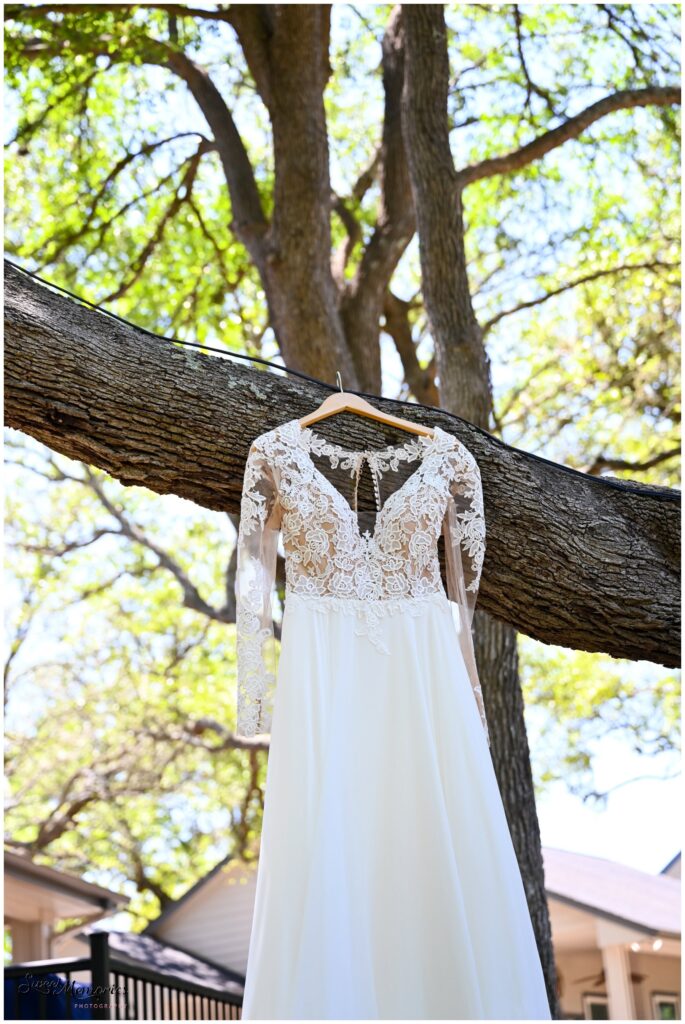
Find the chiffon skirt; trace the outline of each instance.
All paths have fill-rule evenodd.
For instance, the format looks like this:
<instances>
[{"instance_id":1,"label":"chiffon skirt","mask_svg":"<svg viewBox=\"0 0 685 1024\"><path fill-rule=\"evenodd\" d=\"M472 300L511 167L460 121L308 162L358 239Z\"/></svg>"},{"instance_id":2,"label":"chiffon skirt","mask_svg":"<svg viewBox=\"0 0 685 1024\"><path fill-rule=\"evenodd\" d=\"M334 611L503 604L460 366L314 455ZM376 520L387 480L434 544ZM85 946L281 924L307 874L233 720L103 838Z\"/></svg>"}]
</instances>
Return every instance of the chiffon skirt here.
<instances>
[{"instance_id":1,"label":"chiffon skirt","mask_svg":"<svg viewBox=\"0 0 685 1024\"><path fill-rule=\"evenodd\" d=\"M461 652L449 601L429 603L419 615L398 610L380 623L388 649L380 651L359 628L359 619L334 599L310 599L292 595L286 600L267 774L262 838L242 1019L551 1019L545 985L523 886L487 743Z\"/></svg>"}]
</instances>

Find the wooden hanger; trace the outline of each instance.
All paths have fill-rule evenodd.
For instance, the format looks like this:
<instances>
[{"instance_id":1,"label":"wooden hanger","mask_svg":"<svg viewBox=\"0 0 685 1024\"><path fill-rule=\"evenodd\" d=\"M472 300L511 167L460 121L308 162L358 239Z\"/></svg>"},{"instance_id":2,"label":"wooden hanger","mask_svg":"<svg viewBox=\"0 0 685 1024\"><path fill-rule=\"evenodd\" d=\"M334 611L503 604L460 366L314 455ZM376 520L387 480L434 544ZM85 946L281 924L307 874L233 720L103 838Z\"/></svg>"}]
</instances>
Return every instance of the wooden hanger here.
<instances>
[{"instance_id":1,"label":"wooden hanger","mask_svg":"<svg viewBox=\"0 0 685 1024\"><path fill-rule=\"evenodd\" d=\"M424 436L433 436L433 429L381 411L377 409L364 399L357 395L343 391L341 378L339 370L336 375L340 391L332 394L323 401L319 407L300 419L300 427L305 428L323 419L340 412L351 412L377 421L383 424Z\"/></svg>"}]
</instances>

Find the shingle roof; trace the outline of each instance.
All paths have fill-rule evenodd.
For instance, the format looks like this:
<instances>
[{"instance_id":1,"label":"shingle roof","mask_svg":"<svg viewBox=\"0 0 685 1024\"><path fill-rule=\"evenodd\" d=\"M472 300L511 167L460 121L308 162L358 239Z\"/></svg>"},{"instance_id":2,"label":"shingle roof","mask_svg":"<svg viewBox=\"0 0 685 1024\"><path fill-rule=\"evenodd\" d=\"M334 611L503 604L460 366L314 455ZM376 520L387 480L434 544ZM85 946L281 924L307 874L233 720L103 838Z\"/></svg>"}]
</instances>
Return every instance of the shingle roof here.
<instances>
[{"instance_id":1,"label":"shingle roof","mask_svg":"<svg viewBox=\"0 0 685 1024\"><path fill-rule=\"evenodd\" d=\"M115 957L131 960L167 975L197 983L220 991L242 996L244 985L244 976L238 972L223 968L186 951L179 947L155 938L148 934L108 931L109 947ZM86 929L79 933L79 938L87 939L88 933L96 929Z\"/></svg>"},{"instance_id":2,"label":"shingle roof","mask_svg":"<svg viewBox=\"0 0 685 1024\"><path fill-rule=\"evenodd\" d=\"M653 875L611 860L543 846L545 886L548 895L599 914L616 922L638 927L651 933L675 936L680 935L680 879L661 874Z\"/></svg>"}]
</instances>

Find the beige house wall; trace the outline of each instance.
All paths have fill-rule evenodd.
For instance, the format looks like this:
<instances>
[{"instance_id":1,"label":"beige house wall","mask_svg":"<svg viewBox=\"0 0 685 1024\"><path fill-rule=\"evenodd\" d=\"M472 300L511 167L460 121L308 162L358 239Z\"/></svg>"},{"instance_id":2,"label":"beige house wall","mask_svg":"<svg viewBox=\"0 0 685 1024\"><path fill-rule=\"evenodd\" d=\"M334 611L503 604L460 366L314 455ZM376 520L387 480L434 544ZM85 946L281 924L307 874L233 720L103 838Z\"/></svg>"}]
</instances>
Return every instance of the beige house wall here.
<instances>
[{"instance_id":1,"label":"beige house wall","mask_svg":"<svg viewBox=\"0 0 685 1024\"><path fill-rule=\"evenodd\" d=\"M630 952L632 973L646 976L643 981L634 983L637 1018L646 1020L653 1019L651 993L677 993L680 999L680 962L678 958L654 954Z\"/></svg>"},{"instance_id":2,"label":"beige house wall","mask_svg":"<svg viewBox=\"0 0 685 1024\"><path fill-rule=\"evenodd\" d=\"M656 954L643 954L630 952L629 957L630 967L632 975L645 975L644 980L633 982L636 1016L637 1020L654 1020L651 993L676 993L680 1000L680 958ZM592 984L592 978L598 978L603 969L601 951L576 952L556 955L557 968L562 978L561 1006L564 1014L577 1019L583 1012L583 995L587 993L607 996L606 984Z\"/></svg>"},{"instance_id":3,"label":"beige house wall","mask_svg":"<svg viewBox=\"0 0 685 1024\"><path fill-rule=\"evenodd\" d=\"M601 950L591 951L556 954L557 973L561 976L561 1004L564 1014L575 1017L582 1015L583 1011L582 995L586 993L592 993L607 996L605 984L598 985L593 983L592 979L598 978L603 968ZM588 979L583 981L578 979Z\"/></svg>"}]
</instances>

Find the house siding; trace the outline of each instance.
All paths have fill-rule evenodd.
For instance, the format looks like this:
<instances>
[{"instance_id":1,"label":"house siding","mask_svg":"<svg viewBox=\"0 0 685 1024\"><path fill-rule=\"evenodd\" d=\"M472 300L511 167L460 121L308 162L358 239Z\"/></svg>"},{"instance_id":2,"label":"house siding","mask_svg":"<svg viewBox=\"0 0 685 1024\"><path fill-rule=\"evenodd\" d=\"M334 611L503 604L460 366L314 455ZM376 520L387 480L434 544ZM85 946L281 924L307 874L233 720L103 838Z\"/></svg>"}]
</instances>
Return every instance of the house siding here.
<instances>
[{"instance_id":1,"label":"house siding","mask_svg":"<svg viewBox=\"0 0 685 1024\"><path fill-rule=\"evenodd\" d=\"M245 974L253 916L256 885L256 868L229 865L208 882L187 905L181 905L169 918L154 929L153 934L160 939L180 946L223 967Z\"/></svg>"}]
</instances>

